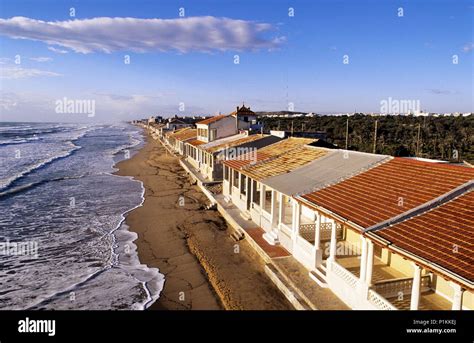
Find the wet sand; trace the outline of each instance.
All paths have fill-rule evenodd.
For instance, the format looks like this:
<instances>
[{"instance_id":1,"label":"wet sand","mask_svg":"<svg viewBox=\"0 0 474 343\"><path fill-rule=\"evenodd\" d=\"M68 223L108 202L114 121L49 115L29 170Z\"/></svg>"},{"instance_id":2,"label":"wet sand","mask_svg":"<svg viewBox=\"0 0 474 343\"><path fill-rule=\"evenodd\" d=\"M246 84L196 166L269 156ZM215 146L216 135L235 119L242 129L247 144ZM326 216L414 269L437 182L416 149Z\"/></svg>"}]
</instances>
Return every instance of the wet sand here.
<instances>
[{"instance_id":1,"label":"wet sand","mask_svg":"<svg viewBox=\"0 0 474 343\"><path fill-rule=\"evenodd\" d=\"M126 221L132 231L138 233L137 245L140 262L152 267L157 267L165 277L164 288L159 298L149 309L185 310L224 309L246 310L250 309L273 310L294 309L284 296L264 273L264 263L261 259L245 240L236 242L229 237L230 232L225 221L216 210L206 210L208 200L196 186L191 185L186 174L179 164L178 158L169 154L161 144L147 135L147 143L135 156L118 164L118 175L131 176L143 182L145 189L144 205L127 214Z\"/></svg>"}]
</instances>

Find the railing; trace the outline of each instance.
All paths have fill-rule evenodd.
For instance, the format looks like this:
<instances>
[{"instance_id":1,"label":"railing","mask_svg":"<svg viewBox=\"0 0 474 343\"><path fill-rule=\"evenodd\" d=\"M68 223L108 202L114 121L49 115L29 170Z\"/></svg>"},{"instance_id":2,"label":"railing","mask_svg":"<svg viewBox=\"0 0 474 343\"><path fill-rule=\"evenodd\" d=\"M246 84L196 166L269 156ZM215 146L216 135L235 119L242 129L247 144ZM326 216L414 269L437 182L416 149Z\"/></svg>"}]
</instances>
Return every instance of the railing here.
<instances>
[{"instance_id":1,"label":"railing","mask_svg":"<svg viewBox=\"0 0 474 343\"><path fill-rule=\"evenodd\" d=\"M314 244L315 239L315 235L316 225L314 222L309 224L300 224L299 231L300 236L307 240L307 241ZM320 223L320 241L327 241L331 239L332 223ZM336 224L336 237L339 241L343 236L343 226L340 224Z\"/></svg>"},{"instance_id":2,"label":"railing","mask_svg":"<svg viewBox=\"0 0 474 343\"><path fill-rule=\"evenodd\" d=\"M321 230L320 235L320 240L322 241L326 241L331 239L332 223L321 223L320 230ZM338 239L342 239L343 235L343 226L340 224L336 224L336 238Z\"/></svg>"},{"instance_id":3,"label":"railing","mask_svg":"<svg viewBox=\"0 0 474 343\"><path fill-rule=\"evenodd\" d=\"M314 242L315 238L315 234L316 224L312 223L310 224L300 224L299 231L299 235L307 241L310 242Z\"/></svg>"},{"instance_id":4,"label":"railing","mask_svg":"<svg viewBox=\"0 0 474 343\"><path fill-rule=\"evenodd\" d=\"M411 294L413 285L413 278L400 278L394 279L381 281L374 283L373 288L376 292L388 298L398 296L401 294L405 295L407 294ZM422 276L420 282L422 291L429 290L431 287L431 275Z\"/></svg>"},{"instance_id":5,"label":"railing","mask_svg":"<svg viewBox=\"0 0 474 343\"><path fill-rule=\"evenodd\" d=\"M368 298L369 302L373 304L377 309L382 310L397 310L397 308L393 305L386 299L375 291L373 290L369 290L368 293Z\"/></svg>"},{"instance_id":6,"label":"railing","mask_svg":"<svg viewBox=\"0 0 474 343\"><path fill-rule=\"evenodd\" d=\"M349 286L354 289L355 289L358 281L358 278L346 269L333 260L331 263L331 271Z\"/></svg>"}]
</instances>

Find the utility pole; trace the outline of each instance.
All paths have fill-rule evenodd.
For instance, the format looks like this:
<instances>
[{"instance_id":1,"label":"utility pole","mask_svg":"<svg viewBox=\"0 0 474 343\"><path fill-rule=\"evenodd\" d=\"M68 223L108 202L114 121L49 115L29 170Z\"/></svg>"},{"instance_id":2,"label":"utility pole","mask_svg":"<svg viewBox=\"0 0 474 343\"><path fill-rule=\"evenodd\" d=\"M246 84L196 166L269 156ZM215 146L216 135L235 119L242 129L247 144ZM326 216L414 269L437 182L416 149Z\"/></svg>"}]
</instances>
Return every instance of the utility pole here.
<instances>
[{"instance_id":1,"label":"utility pole","mask_svg":"<svg viewBox=\"0 0 474 343\"><path fill-rule=\"evenodd\" d=\"M377 133L378 119L376 119L375 122L375 132L374 136L373 151L374 155L376 153L376 149Z\"/></svg>"},{"instance_id":2,"label":"utility pole","mask_svg":"<svg viewBox=\"0 0 474 343\"><path fill-rule=\"evenodd\" d=\"M348 116L346 123L346 137L345 148L347 151L348 147L348 132L349 122L349 118Z\"/></svg>"},{"instance_id":3,"label":"utility pole","mask_svg":"<svg viewBox=\"0 0 474 343\"><path fill-rule=\"evenodd\" d=\"M419 157L420 140L421 126L419 123L418 125L417 141L416 146L416 156Z\"/></svg>"}]
</instances>

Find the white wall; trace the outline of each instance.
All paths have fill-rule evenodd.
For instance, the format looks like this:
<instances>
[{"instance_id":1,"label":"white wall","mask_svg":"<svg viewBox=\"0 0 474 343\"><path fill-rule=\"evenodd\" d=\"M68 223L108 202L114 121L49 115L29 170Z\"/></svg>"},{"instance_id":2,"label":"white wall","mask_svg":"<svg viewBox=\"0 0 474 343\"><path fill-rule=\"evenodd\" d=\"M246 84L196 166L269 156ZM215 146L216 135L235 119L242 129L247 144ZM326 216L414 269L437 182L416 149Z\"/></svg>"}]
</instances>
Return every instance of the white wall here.
<instances>
[{"instance_id":1,"label":"white wall","mask_svg":"<svg viewBox=\"0 0 474 343\"><path fill-rule=\"evenodd\" d=\"M227 137L236 134L238 131L236 125L236 121L234 117L231 116L225 117L224 118L215 122L208 124L209 132L213 129L217 129L217 135L215 139L217 139Z\"/></svg>"}]
</instances>

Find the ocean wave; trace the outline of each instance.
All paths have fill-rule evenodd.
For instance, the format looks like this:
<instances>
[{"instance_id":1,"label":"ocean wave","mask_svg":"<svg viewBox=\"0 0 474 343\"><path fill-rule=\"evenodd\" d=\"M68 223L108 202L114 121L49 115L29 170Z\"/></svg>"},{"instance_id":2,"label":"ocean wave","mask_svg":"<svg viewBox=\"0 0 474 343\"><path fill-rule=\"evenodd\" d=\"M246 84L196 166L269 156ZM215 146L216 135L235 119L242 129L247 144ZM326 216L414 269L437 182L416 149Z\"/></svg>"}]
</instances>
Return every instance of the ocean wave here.
<instances>
[{"instance_id":1,"label":"ocean wave","mask_svg":"<svg viewBox=\"0 0 474 343\"><path fill-rule=\"evenodd\" d=\"M32 137L17 139L3 141L0 141L0 146L10 145L23 144L33 142L40 140L40 138L36 136Z\"/></svg>"},{"instance_id":2,"label":"ocean wave","mask_svg":"<svg viewBox=\"0 0 474 343\"><path fill-rule=\"evenodd\" d=\"M79 179L87 175L85 173L84 175L68 177L62 177L50 179L47 179L22 185L20 186L8 189L6 191L0 192L0 199L16 194L20 193L24 191L29 190L47 183L61 181L66 180Z\"/></svg>"},{"instance_id":3,"label":"ocean wave","mask_svg":"<svg viewBox=\"0 0 474 343\"><path fill-rule=\"evenodd\" d=\"M9 187L15 182L29 174L57 160L68 157L75 151L82 147L74 145L74 147L69 150L60 153L56 155L38 162L29 166L25 169L0 183L0 191L4 191Z\"/></svg>"}]
</instances>

